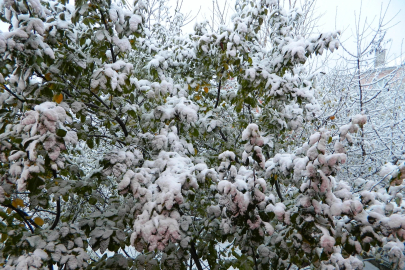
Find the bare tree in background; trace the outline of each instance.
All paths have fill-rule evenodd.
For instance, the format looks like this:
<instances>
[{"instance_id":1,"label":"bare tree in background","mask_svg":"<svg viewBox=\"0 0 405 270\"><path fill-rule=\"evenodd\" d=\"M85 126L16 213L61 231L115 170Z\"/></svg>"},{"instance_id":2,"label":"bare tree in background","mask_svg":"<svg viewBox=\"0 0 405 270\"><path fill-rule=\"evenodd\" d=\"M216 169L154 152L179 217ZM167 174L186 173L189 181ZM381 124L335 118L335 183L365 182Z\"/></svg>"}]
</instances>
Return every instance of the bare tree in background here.
<instances>
[{"instance_id":1,"label":"bare tree in background","mask_svg":"<svg viewBox=\"0 0 405 270\"><path fill-rule=\"evenodd\" d=\"M223 2L218 0L212 0L212 6L209 6L208 10L209 10L207 15L206 16L206 20L208 21L211 32L217 29L222 25L226 25L230 23L230 16L235 13L234 5L233 1L227 0Z\"/></svg>"},{"instance_id":2,"label":"bare tree in background","mask_svg":"<svg viewBox=\"0 0 405 270\"><path fill-rule=\"evenodd\" d=\"M178 34L179 31L181 31L181 28L195 20L200 11L201 5L199 9L194 15L192 10L186 13L181 12L183 5L183 0L176 0L175 6L171 6L168 1L162 0L145 0L144 3L146 11L145 18L146 24L149 30L153 30L153 28L159 28L159 25L165 25L167 30L168 29Z\"/></svg>"}]
</instances>

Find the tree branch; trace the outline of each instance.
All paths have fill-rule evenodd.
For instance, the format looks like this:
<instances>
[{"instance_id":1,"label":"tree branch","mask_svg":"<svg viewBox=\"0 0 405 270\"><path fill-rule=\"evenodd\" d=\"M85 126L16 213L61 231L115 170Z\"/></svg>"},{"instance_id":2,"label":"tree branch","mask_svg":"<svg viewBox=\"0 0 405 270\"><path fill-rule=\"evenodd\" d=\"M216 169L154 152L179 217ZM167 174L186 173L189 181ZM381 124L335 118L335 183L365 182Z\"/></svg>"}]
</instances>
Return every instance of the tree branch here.
<instances>
[{"instance_id":1,"label":"tree branch","mask_svg":"<svg viewBox=\"0 0 405 270\"><path fill-rule=\"evenodd\" d=\"M24 100L23 100L20 98L7 87L6 85L2 84L3 88L4 89L17 99L21 102L23 103L26 101Z\"/></svg>"},{"instance_id":2,"label":"tree branch","mask_svg":"<svg viewBox=\"0 0 405 270\"><path fill-rule=\"evenodd\" d=\"M256 254L252 246L251 249L253 254L253 258L255 266L255 270L258 270L258 267L256 258Z\"/></svg>"},{"instance_id":3,"label":"tree branch","mask_svg":"<svg viewBox=\"0 0 405 270\"><path fill-rule=\"evenodd\" d=\"M220 79L218 87L217 98L216 103L214 108L218 108L217 107L219 103L220 96L221 84L222 80Z\"/></svg>"},{"instance_id":4,"label":"tree branch","mask_svg":"<svg viewBox=\"0 0 405 270\"><path fill-rule=\"evenodd\" d=\"M204 143L204 147L205 146L210 149L215 151L218 152L218 150L206 143Z\"/></svg>"},{"instance_id":5,"label":"tree branch","mask_svg":"<svg viewBox=\"0 0 405 270\"><path fill-rule=\"evenodd\" d=\"M121 248L121 249L125 254L128 258L133 259L125 250L125 248Z\"/></svg>"},{"instance_id":6,"label":"tree branch","mask_svg":"<svg viewBox=\"0 0 405 270\"><path fill-rule=\"evenodd\" d=\"M60 198L58 198L57 201L57 214L53 223L51 227L50 226L50 230L51 230L55 229L59 221L61 212Z\"/></svg>"},{"instance_id":7,"label":"tree branch","mask_svg":"<svg viewBox=\"0 0 405 270\"><path fill-rule=\"evenodd\" d=\"M198 255L196 251L194 242L191 242L190 245L191 246L190 250L191 256L193 259L198 270L203 270L203 269L200 262Z\"/></svg>"},{"instance_id":8,"label":"tree branch","mask_svg":"<svg viewBox=\"0 0 405 270\"><path fill-rule=\"evenodd\" d=\"M203 226L198 232L197 236L199 236L205 228L205 226ZM212 217L211 218L207 224L207 226L217 217L214 216Z\"/></svg>"},{"instance_id":9,"label":"tree branch","mask_svg":"<svg viewBox=\"0 0 405 270\"><path fill-rule=\"evenodd\" d=\"M113 62L114 64L116 61L116 57L114 53L113 46L111 42L109 42L110 46L110 49ZM101 17L104 25L106 29L107 32L109 30L103 13L100 8L99 12L100 10Z\"/></svg>"},{"instance_id":10,"label":"tree branch","mask_svg":"<svg viewBox=\"0 0 405 270\"><path fill-rule=\"evenodd\" d=\"M99 109L99 106L95 105L91 103L87 103L85 102L84 104L89 107L93 108L94 109Z\"/></svg>"},{"instance_id":11,"label":"tree branch","mask_svg":"<svg viewBox=\"0 0 405 270\"><path fill-rule=\"evenodd\" d=\"M49 210L35 208L36 211L41 212L45 212L55 215L56 215L58 214L54 212Z\"/></svg>"},{"instance_id":12,"label":"tree branch","mask_svg":"<svg viewBox=\"0 0 405 270\"><path fill-rule=\"evenodd\" d=\"M277 180L275 180L275 184L277 193L282 203L283 201L284 200L280 191L280 189L279 184Z\"/></svg>"},{"instance_id":13,"label":"tree branch","mask_svg":"<svg viewBox=\"0 0 405 270\"><path fill-rule=\"evenodd\" d=\"M219 127L219 132L223 140L227 142L228 140L224 134L223 133L221 129Z\"/></svg>"},{"instance_id":14,"label":"tree branch","mask_svg":"<svg viewBox=\"0 0 405 270\"><path fill-rule=\"evenodd\" d=\"M128 136L128 132L126 128L126 126L122 120L117 116L113 119L116 120L121 127L125 135L126 138ZM110 109L106 103L98 96L92 91L90 89L90 94L91 92L93 96L97 98L96 99L102 103L107 109Z\"/></svg>"},{"instance_id":15,"label":"tree branch","mask_svg":"<svg viewBox=\"0 0 405 270\"><path fill-rule=\"evenodd\" d=\"M2 206L8 207L15 211L15 212L21 216L24 222L25 223L26 223L31 232L34 233L34 229L32 227L30 223L32 223L35 227L39 227L35 222L31 220L27 220L26 218L28 215L28 214L21 210L17 208L10 204L6 205L4 205Z\"/></svg>"},{"instance_id":16,"label":"tree branch","mask_svg":"<svg viewBox=\"0 0 405 270\"><path fill-rule=\"evenodd\" d=\"M128 132L126 128L126 126L122 120L121 120L118 116L113 119L116 120L121 127L124 133L125 137L129 136L128 135Z\"/></svg>"},{"instance_id":17,"label":"tree branch","mask_svg":"<svg viewBox=\"0 0 405 270\"><path fill-rule=\"evenodd\" d=\"M88 137L93 137L104 138L112 140L114 139L110 137L105 135L88 135ZM120 140L115 140L118 142L122 145L124 146L126 145L125 142L124 142Z\"/></svg>"}]
</instances>

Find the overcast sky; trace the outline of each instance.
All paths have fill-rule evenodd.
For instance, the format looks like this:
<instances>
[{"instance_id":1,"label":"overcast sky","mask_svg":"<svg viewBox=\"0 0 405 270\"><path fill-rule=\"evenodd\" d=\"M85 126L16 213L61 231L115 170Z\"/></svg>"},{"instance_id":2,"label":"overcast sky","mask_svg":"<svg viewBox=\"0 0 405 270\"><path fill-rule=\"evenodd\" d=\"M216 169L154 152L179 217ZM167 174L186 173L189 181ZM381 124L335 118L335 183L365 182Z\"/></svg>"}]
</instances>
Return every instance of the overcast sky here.
<instances>
[{"instance_id":1,"label":"overcast sky","mask_svg":"<svg viewBox=\"0 0 405 270\"><path fill-rule=\"evenodd\" d=\"M377 27L381 11L386 13L385 20L389 28L385 37L386 41L392 40L386 44L384 49L388 49L388 61L391 61L391 65L401 63L401 45L405 38L405 0L355 0L318 0L318 9L321 14L324 14L320 20L321 28L324 32L330 29L335 29L335 19L336 17L336 28L343 31L342 38L345 46L355 50L355 41L353 37L355 36L355 18L359 16L361 11L360 25L363 26L366 18L368 22L373 22L371 27ZM405 43L404 45L404 53L405 51ZM391 19L392 21L388 23Z\"/></svg>"},{"instance_id":2,"label":"overcast sky","mask_svg":"<svg viewBox=\"0 0 405 270\"><path fill-rule=\"evenodd\" d=\"M396 16L389 25L394 27L388 29L385 40L392 40L384 46L388 51L388 60L391 60L390 65L402 63L405 57L401 57L401 45L405 38L405 0L337 0L317 0L316 13L322 15L319 22L319 31L322 32L338 29L343 31L342 38L345 41L344 44L350 51L355 49L353 36L355 35L355 18L359 16L361 11L361 16L360 20L363 24L366 17L368 22L373 22L371 27L376 27L381 11L385 12L389 3L389 6L385 18L386 23L396 15ZM183 12L191 11L191 14L196 14L200 7L202 7L197 20L209 19L208 16L212 7L212 0L183 0ZM0 22L0 30L7 31L7 26ZM190 31L193 26L192 22L185 30ZM226 0L220 0L220 4ZM233 2L233 0L228 0L228 2Z\"/></svg>"}]
</instances>

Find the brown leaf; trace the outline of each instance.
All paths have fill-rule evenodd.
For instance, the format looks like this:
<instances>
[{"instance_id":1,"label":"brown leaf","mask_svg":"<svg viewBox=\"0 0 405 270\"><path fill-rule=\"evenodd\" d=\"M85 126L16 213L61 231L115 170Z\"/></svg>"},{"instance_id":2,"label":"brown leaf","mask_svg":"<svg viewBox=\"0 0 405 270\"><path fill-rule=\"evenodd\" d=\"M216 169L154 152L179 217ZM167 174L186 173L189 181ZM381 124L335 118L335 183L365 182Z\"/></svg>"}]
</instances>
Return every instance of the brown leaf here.
<instances>
[{"instance_id":1,"label":"brown leaf","mask_svg":"<svg viewBox=\"0 0 405 270\"><path fill-rule=\"evenodd\" d=\"M39 217L35 217L34 220L34 221L37 225L42 226L44 224L44 220L43 219Z\"/></svg>"},{"instance_id":2,"label":"brown leaf","mask_svg":"<svg viewBox=\"0 0 405 270\"><path fill-rule=\"evenodd\" d=\"M19 206L24 207L24 203L22 199L18 198L14 199L12 202L12 206L16 208L18 207L16 206Z\"/></svg>"},{"instance_id":3,"label":"brown leaf","mask_svg":"<svg viewBox=\"0 0 405 270\"><path fill-rule=\"evenodd\" d=\"M49 81L53 78L51 78L51 73L47 73L46 75L45 73L45 77L47 81Z\"/></svg>"},{"instance_id":4,"label":"brown leaf","mask_svg":"<svg viewBox=\"0 0 405 270\"><path fill-rule=\"evenodd\" d=\"M62 102L63 98L63 94L59 93L61 94L57 94L53 96L55 97L53 99L56 103L60 104Z\"/></svg>"}]
</instances>

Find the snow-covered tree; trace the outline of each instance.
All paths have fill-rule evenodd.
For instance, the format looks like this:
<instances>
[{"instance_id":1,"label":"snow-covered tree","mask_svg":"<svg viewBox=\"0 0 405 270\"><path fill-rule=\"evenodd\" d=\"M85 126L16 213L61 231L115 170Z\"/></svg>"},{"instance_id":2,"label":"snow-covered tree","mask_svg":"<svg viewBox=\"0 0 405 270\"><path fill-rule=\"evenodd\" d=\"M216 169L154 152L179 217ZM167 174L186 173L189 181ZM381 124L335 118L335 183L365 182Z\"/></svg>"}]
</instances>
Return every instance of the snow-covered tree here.
<instances>
[{"instance_id":1,"label":"snow-covered tree","mask_svg":"<svg viewBox=\"0 0 405 270\"><path fill-rule=\"evenodd\" d=\"M284 269L309 266L328 269L359 269L364 264L355 256L381 246L390 256L394 268L403 267L403 240L405 229L402 200L392 200L402 187L404 174L392 172L391 187L385 192L374 189L359 194L343 179L334 179L340 165L346 161L345 146L350 137L366 124L366 116L358 114L334 136L326 128L320 128L297 148L289 141L291 133L314 121L320 112L310 77L306 76L304 65L308 58L338 48L337 32L303 38L293 27L302 24L302 14L298 9L282 10L276 0L238 1L231 27L220 27L217 32L210 31L208 23L195 24L193 35L181 35L182 15L176 10L174 19L162 20L148 3L137 1L132 5L110 1L75 1L74 7L62 1L1 0L1 20L10 23L9 32L0 33L0 107L0 204L1 262L4 269L47 268L81 269L86 268L180 269L195 268ZM260 43L259 32L264 20L271 27L267 47Z\"/></svg>"},{"instance_id":2,"label":"snow-covered tree","mask_svg":"<svg viewBox=\"0 0 405 270\"><path fill-rule=\"evenodd\" d=\"M358 121L353 118L353 114L363 114L367 119L367 124L360 126L359 132L350 136L347 152L348 160L339 172L338 177L347 181L353 190L359 193L366 191L378 190L379 196L375 197L381 204L396 200L398 205L402 205L403 187L401 183L397 188L390 187L400 173L405 158L403 134L405 130L404 122L404 115L401 109L404 105L404 65L394 66L388 64L388 52L384 49L389 41L384 40L385 35L389 28L389 24L384 21L392 21L385 18L386 11L381 13L380 18L370 23L365 19L363 23L360 16L355 19L355 46L351 48L343 46L343 50L337 64L326 74L318 76L317 98L322 108L315 127L325 126L334 131L333 136L346 131L345 125L351 121ZM378 258L381 254L377 253L371 255ZM379 252L386 253L381 248Z\"/></svg>"}]
</instances>

